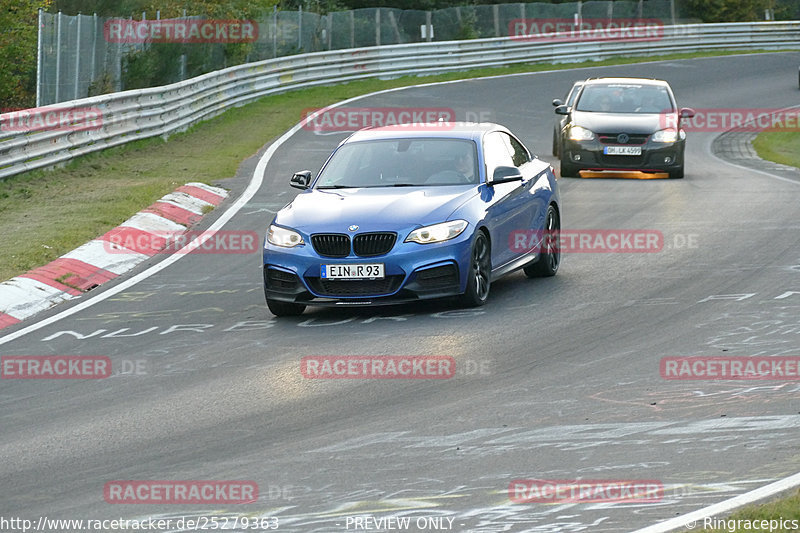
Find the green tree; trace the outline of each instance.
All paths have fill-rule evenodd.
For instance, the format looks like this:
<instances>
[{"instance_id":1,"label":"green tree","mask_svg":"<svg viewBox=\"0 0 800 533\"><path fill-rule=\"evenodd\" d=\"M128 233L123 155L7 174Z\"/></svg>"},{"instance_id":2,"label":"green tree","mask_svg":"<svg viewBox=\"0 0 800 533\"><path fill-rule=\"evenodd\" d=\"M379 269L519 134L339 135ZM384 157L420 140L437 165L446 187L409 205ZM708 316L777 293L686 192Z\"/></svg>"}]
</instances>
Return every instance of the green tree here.
<instances>
[{"instance_id":1,"label":"green tree","mask_svg":"<svg viewBox=\"0 0 800 533\"><path fill-rule=\"evenodd\" d=\"M685 0L684 7L688 17L700 19L704 22L738 22L759 21L764 19L764 10L769 5L768 0Z\"/></svg>"},{"instance_id":2,"label":"green tree","mask_svg":"<svg viewBox=\"0 0 800 533\"><path fill-rule=\"evenodd\" d=\"M223 2L212 0L52 0L51 13L60 11L68 15L75 15L79 13L88 14L96 13L100 16L113 17L127 17L140 18L142 13L146 13L149 19L155 19L156 12L160 12L161 18L174 18L182 16L185 9L186 15L201 15L209 17L226 17L235 18L241 15L256 15L278 3L278 0L227 0Z\"/></svg>"},{"instance_id":3,"label":"green tree","mask_svg":"<svg viewBox=\"0 0 800 533\"><path fill-rule=\"evenodd\" d=\"M36 102L36 83L38 23L38 8L48 8L49 0L0 0L0 72L0 108L10 109L34 107Z\"/></svg>"},{"instance_id":4,"label":"green tree","mask_svg":"<svg viewBox=\"0 0 800 533\"><path fill-rule=\"evenodd\" d=\"M134 89L168 84L178 81L178 66L182 63L185 76L191 78L223 67L236 65L245 62L253 47L253 43L227 43L223 44L207 43L151 43L145 49L128 53L123 59L122 82L123 89ZM207 19L228 20L256 20L263 19L267 13L271 13L278 0L229 0L222 2L211 0L142 0L134 7L140 13L145 11L148 19L154 19L157 11L162 19L179 18L185 14L189 16L199 16Z\"/></svg>"}]
</instances>

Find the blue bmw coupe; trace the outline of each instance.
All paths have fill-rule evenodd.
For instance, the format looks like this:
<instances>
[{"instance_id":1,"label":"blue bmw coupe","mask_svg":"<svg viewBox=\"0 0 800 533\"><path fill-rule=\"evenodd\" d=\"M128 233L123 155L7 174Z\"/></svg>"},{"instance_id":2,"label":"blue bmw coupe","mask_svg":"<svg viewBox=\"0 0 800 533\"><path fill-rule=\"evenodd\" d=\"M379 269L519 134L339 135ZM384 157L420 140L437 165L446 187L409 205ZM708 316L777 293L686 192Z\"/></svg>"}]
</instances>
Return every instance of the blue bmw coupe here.
<instances>
[{"instance_id":1,"label":"blue bmw coupe","mask_svg":"<svg viewBox=\"0 0 800 533\"><path fill-rule=\"evenodd\" d=\"M328 159L315 179L310 171L295 172L290 183L303 191L278 212L267 230L263 253L263 280L268 308L277 316L301 314L307 305L342 306L383 305L455 296L467 307L486 303L492 281L521 267L528 277L553 276L558 271L560 256L557 244L544 236L559 232L561 211L557 184L552 166L533 155L505 126L485 123L441 123L429 127L399 126L361 130L343 141ZM525 247L516 245L527 239Z\"/></svg>"}]
</instances>

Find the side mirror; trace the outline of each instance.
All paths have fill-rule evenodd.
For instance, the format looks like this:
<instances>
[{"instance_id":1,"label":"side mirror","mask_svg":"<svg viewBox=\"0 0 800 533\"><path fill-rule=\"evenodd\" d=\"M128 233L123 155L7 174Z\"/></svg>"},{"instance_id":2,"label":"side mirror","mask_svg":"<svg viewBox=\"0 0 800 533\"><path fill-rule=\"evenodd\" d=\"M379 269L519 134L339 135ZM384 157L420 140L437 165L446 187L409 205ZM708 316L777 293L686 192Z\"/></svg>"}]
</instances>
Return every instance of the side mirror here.
<instances>
[{"instance_id":1,"label":"side mirror","mask_svg":"<svg viewBox=\"0 0 800 533\"><path fill-rule=\"evenodd\" d=\"M306 171L301 171L294 174L293 175L290 180L290 185L295 188L303 190L308 189L309 185L311 181L312 175L311 171L305 170Z\"/></svg>"},{"instance_id":2,"label":"side mirror","mask_svg":"<svg viewBox=\"0 0 800 533\"><path fill-rule=\"evenodd\" d=\"M518 181L524 179L519 168L511 166L500 166L495 169L491 179L488 184L491 185L513 181Z\"/></svg>"},{"instance_id":3,"label":"side mirror","mask_svg":"<svg viewBox=\"0 0 800 533\"><path fill-rule=\"evenodd\" d=\"M695 110L687 107L688 108L681 108L679 114L680 118L684 119L685 118L691 118L695 116Z\"/></svg>"},{"instance_id":4,"label":"side mirror","mask_svg":"<svg viewBox=\"0 0 800 533\"><path fill-rule=\"evenodd\" d=\"M563 105L564 103L562 100L558 99L554 99L552 100L552 104L555 108L556 107Z\"/></svg>"},{"instance_id":5,"label":"side mirror","mask_svg":"<svg viewBox=\"0 0 800 533\"><path fill-rule=\"evenodd\" d=\"M555 108L554 112L557 114L562 115L569 115L571 111L569 107L565 105L560 105Z\"/></svg>"}]
</instances>

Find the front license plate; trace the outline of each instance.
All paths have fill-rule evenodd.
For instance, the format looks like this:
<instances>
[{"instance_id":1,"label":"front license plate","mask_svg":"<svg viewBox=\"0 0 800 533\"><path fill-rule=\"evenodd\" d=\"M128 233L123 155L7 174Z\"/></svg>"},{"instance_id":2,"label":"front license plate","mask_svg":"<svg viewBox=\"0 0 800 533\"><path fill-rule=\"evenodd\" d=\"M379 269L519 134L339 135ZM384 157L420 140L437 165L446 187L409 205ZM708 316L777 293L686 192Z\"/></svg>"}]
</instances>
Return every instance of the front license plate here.
<instances>
[{"instance_id":1,"label":"front license plate","mask_svg":"<svg viewBox=\"0 0 800 533\"><path fill-rule=\"evenodd\" d=\"M604 155L623 155L638 156L642 154L642 146L605 146L604 149Z\"/></svg>"},{"instance_id":2,"label":"front license plate","mask_svg":"<svg viewBox=\"0 0 800 533\"><path fill-rule=\"evenodd\" d=\"M356 280L367 279L382 279L385 277L384 270L384 264L340 264L336 265L321 265L321 278L330 279Z\"/></svg>"}]
</instances>

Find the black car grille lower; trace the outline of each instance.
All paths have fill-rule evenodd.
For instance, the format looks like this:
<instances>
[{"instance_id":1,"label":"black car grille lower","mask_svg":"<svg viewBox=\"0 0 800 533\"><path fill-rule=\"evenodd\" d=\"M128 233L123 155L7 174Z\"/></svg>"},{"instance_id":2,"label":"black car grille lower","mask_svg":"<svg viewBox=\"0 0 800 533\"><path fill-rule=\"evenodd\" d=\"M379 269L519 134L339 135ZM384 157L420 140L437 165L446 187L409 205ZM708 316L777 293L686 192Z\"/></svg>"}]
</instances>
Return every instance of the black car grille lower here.
<instances>
[{"instance_id":1,"label":"black car grille lower","mask_svg":"<svg viewBox=\"0 0 800 533\"><path fill-rule=\"evenodd\" d=\"M601 143L605 144L622 145L642 145L646 143L649 136L649 134L627 134L628 140L624 143L619 141L618 136L620 134L599 134L598 137Z\"/></svg>"},{"instance_id":2,"label":"black car grille lower","mask_svg":"<svg viewBox=\"0 0 800 533\"><path fill-rule=\"evenodd\" d=\"M417 281L420 287L424 289L434 289L458 285L459 282L458 273L455 265L446 265L419 271L417 274Z\"/></svg>"},{"instance_id":3,"label":"black car grille lower","mask_svg":"<svg viewBox=\"0 0 800 533\"><path fill-rule=\"evenodd\" d=\"M350 239L348 235L344 234L315 234L310 237L314 250L321 256L341 258L346 257L350 254Z\"/></svg>"},{"instance_id":4,"label":"black car grille lower","mask_svg":"<svg viewBox=\"0 0 800 533\"><path fill-rule=\"evenodd\" d=\"M265 280L268 289L281 292L293 292L298 287L299 279L295 274L286 272L271 268L267 268L265 274Z\"/></svg>"},{"instance_id":5,"label":"black car grille lower","mask_svg":"<svg viewBox=\"0 0 800 533\"><path fill-rule=\"evenodd\" d=\"M611 167L628 168L632 167L637 168L641 166L644 162L644 156L618 156L600 155L600 161L602 165Z\"/></svg>"},{"instance_id":6,"label":"black car grille lower","mask_svg":"<svg viewBox=\"0 0 800 533\"><path fill-rule=\"evenodd\" d=\"M360 233L354 237L352 244L355 255L363 257L372 257L386 254L393 248L398 234L391 232ZM341 258L349 256L351 252L351 245L350 236L343 234L315 234L311 236L312 247L320 256L327 257Z\"/></svg>"},{"instance_id":7,"label":"black car grille lower","mask_svg":"<svg viewBox=\"0 0 800 533\"><path fill-rule=\"evenodd\" d=\"M396 233L384 232L378 232L374 233L364 233L356 235L353 240L353 248L355 255L363 257L369 257L382 255L388 253L395 244L397 237Z\"/></svg>"},{"instance_id":8,"label":"black car grille lower","mask_svg":"<svg viewBox=\"0 0 800 533\"><path fill-rule=\"evenodd\" d=\"M370 280L334 280L319 278L313 278L307 277L306 280L314 292L324 296L339 297L377 296L390 294L396 291L402 282L404 277L403 275L390 275L382 279Z\"/></svg>"}]
</instances>

